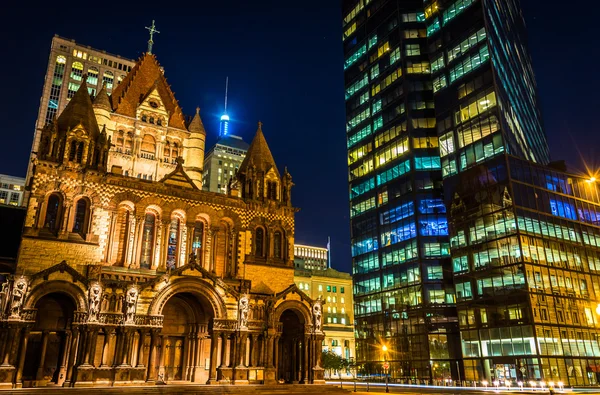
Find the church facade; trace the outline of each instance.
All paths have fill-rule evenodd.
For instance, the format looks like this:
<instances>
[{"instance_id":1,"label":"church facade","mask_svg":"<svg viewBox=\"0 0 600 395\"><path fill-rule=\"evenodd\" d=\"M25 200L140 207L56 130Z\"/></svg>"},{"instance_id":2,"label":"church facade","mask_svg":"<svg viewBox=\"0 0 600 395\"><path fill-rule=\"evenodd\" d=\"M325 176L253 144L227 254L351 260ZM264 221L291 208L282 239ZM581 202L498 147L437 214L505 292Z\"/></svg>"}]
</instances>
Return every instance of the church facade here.
<instances>
[{"instance_id":1,"label":"church facade","mask_svg":"<svg viewBox=\"0 0 600 395\"><path fill-rule=\"evenodd\" d=\"M154 55L145 53L109 97L103 88L94 99L89 96L84 76L82 85L59 117L43 129L34 169L22 241L15 274L6 278L0 293L0 387L130 385L185 382L238 384L288 382L323 383L320 361L322 339L322 300L313 300L294 285L294 208L291 202L292 179L287 170L280 174L260 126L238 173L229 182L227 195L202 191L205 132L198 109L191 120L185 118Z\"/></svg>"}]
</instances>

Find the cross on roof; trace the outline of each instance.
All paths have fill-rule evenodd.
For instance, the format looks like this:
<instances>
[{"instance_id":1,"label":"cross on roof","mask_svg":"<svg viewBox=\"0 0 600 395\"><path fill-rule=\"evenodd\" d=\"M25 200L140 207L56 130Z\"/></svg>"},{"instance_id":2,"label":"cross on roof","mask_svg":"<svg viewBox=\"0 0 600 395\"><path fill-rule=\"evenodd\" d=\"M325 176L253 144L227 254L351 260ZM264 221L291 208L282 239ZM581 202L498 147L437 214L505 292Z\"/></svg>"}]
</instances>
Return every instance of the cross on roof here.
<instances>
[{"instance_id":1,"label":"cross on roof","mask_svg":"<svg viewBox=\"0 0 600 395\"><path fill-rule=\"evenodd\" d=\"M152 54L153 39L153 34L156 33L161 33L157 30L156 29L155 22L153 19L151 27L145 27L150 33L150 38L148 42L148 49L147 53L150 54Z\"/></svg>"}]
</instances>

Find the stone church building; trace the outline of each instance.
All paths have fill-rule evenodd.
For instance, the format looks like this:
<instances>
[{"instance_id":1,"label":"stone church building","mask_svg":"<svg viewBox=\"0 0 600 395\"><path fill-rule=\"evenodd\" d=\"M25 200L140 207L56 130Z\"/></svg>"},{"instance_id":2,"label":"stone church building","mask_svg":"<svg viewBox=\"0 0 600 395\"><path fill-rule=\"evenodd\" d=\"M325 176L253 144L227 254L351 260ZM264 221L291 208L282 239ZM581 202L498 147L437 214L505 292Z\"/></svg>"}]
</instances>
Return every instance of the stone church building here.
<instances>
[{"instance_id":1,"label":"stone church building","mask_svg":"<svg viewBox=\"0 0 600 395\"><path fill-rule=\"evenodd\" d=\"M154 55L145 53L109 97L104 88L92 99L84 81L61 115L43 130L36 158L23 236L15 274L5 279L0 292L0 387L107 386L167 383L324 383L320 360L322 340L322 300L313 300L294 285L294 208L291 201L292 176L285 170L279 173L260 125L237 175L229 181L227 195L202 191L202 171L206 135L198 108L192 120L185 118Z\"/></svg>"}]
</instances>

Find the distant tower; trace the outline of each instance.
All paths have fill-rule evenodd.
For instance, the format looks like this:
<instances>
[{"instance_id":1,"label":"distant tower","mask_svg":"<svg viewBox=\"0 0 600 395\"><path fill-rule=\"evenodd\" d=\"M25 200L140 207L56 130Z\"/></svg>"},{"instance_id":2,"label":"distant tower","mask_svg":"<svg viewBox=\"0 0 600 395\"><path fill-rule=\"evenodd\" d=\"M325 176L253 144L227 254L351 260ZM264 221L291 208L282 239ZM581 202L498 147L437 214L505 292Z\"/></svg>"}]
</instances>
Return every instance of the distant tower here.
<instances>
[{"instance_id":1,"label":"distant tower","mask_svg":"<svg viewBox=\"0 0 600 395\"><path fill-rule=\"evenodd\" d=\"M219 138L223 138L229 134L229 121L230 119L227 113L227 105L228 83L228 77L226 78L226 82L225 101L224 112L220 119L220 123Z\"/></svg>"}]
</instances>

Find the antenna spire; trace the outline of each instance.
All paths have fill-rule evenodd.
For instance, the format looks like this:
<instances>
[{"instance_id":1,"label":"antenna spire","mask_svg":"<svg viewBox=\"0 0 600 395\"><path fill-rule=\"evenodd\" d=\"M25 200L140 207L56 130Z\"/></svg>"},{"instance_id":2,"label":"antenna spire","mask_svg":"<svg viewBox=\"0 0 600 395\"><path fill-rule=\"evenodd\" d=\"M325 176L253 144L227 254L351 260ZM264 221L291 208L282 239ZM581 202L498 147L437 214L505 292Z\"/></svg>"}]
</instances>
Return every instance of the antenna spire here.
<instances>
[{"instance_id":1,"label":"antenna spire","mask_svg":"<svg viewBox=\"0 0 600 395\"><path fill-rule=\"evenodd\" d=\"M228 90L228 75L226 78L226 84L225 99L224 114L226 114L227 110L227 106Z\"/></svg>"},{"instance_id":2,"label":"antenna spire","mask_svg":"<svg viewBox=\"0 0 600 395\"><path fill-rule=\"evenodd\" d=\"M150 38L148 42L148 48L147 52L148 54L152 54L152 48L154 41L153 42L153 37L154 33L160 33L156 28L155 24L155 20L152 20L152 24L151 27L145 27L150 33Z\"/></svg>"}]
</instances>

